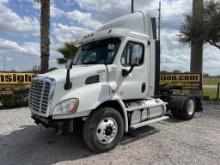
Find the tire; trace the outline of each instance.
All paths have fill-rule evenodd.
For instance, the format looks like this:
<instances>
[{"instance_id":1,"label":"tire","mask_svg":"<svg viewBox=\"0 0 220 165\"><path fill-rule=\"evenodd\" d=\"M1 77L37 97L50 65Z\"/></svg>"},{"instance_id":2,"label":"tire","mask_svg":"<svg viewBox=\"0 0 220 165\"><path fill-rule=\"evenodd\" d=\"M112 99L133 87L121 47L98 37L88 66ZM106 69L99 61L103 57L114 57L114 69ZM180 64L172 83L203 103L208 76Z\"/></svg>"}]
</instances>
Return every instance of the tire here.
<instances>
[{"instance_id":1,"label":"tire","mask_svg":"<svg viewBox=\"0 0 220 165\"><path fill-rule=\"evenodd\" d=\"M190 96L175 96L171 101L169 104L170 104L170 108L173 116L179 119L188 120L189 120L194 117L195 112L196 108L196 102L194 97Z\"/></svg>"},{"instance_id":2,"label":"tire","mask_svg":"<svg viewBox=\"0 0 220 165\"><path fill-rule=\"evenodd\" d=\"M188 120L189 120L193 118L195 114L196 108L196 102L194 97L190 96L185 100L184 106L181 117L183 118L181 119Z\"/></svg>"},{"instance_id":3,"label":"tire","mask_svg":"<svg viewBox=\"0 0 220 165\"><path fill-rule=\"evenodd\" d=\"M86 145L92 150L98 153L106 152L107 151L112 149L119 143L123 136L124 132L124 123L123 119L121 115L118 111L113 108L109 107L101 107L91 114L85 123L83 129L83 139Z\"/></svg>"},{"instance_id":4,"label":"tire","mask_svg":"<svg viewBox=\"0 0 220 165\"><path fill-rule=\"evenodd\" d=\"M174 96L172 100L171 100L169 104L170 104L170 108L173 116L176 118L180 119L181 117L181 113L179 112L181 112L184 105L184 103L185 97L181 96Z\"/></svg>"}]
</instances>

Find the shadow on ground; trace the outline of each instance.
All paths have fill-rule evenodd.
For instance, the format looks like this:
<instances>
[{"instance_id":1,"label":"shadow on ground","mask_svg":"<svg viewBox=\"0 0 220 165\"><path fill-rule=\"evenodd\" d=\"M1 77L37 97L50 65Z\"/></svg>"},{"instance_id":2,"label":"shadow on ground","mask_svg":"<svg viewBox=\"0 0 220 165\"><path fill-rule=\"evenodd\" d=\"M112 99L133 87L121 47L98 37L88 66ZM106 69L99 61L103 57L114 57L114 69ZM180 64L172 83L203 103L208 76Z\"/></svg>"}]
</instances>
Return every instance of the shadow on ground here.
<instances>
[{"instance_id":1,"label":"shadow on ground","mask_svg":"<svg viewBox=\"0 0 220 165\"><path fill-rule=\"evenodd\" d=\"M56 136L53 129L49 129L39 128L39 126L29 125L25 125L19 130L13 132L7 135L0 135L0 156L1 164L7 165L8 164L53 164L57 162L64 161L80 159L86 157L90 156L95 154L88 150L82 141L80 136L72 135L60 136Z\"/></svg>"},{"instance_id":2,"label":"shadow on ground","mask_svg":"<svg viewBox=\"0 0 220 165\"><path fill-rule=\"evenodd\" d=\"M84 144L81 135L69 135L61 136L55 135L55 131L52 129L45 129L45 128L33 125L24 125L18 130L14 131L7 135L0 135L0 156L1 164L7 165L8 164L53 164L59 162L76 160L91 156L96 154L88 149ZM125 145L139 139L153 134L159 132L159 131L152 127L148 126L139 129L124 137L120 145Z\"/></svg>"}]
</instances>

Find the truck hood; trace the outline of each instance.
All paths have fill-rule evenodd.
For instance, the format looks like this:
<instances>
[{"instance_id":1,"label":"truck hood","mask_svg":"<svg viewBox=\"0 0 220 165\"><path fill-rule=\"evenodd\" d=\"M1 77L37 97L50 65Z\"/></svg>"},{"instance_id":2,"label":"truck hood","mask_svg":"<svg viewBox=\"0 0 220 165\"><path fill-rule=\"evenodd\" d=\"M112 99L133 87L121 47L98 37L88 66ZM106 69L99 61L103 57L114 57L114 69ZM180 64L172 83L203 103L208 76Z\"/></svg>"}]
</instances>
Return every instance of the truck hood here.
<instances>
[{"instance_id":1,"label":"truck hood","mask_svg":"<svg viewBox=\"0 0 220 165\"><path fill-rule=\"evenodd\" d=\"M70 71L70 80L73 81L75 79L89 75L94 75L102 73L106 71L106 68L104 64L99 64L95 65L81 65L73 66L71 70ZM66 77L66 69L57 69L57 70L50 72L47 73L42 76L45 76L50 77L55 79L56 83L65 83Z\"/></svg>"},{"instance_id":2,"label":"truck hood","mask_svg":"<svg viewBox=\"0 0 220 165\"><path fill-rule=\"evenodd\" d=\"M95 108L99 103L105 101L109 96L109 86L107 82L106 67L103 63L98 65L81 65L73 66L73 67L70 71L70 80L72 83L72 87L68 90L64 90L64 86L66 79L66 69L58 69L56 70L43 75L52 78L56 81L56 84L54 88L54 92L52 102L51 104L52 108L57 104L64 100L66 100L72 98L77 98L80 102L79 106L77 111L79 112L85 110L87 110L91 108ZM98 82L90 83L92 84L86 84L87 80L92 78L94 76L98 76Z\"/></svg>"}]
</instances>

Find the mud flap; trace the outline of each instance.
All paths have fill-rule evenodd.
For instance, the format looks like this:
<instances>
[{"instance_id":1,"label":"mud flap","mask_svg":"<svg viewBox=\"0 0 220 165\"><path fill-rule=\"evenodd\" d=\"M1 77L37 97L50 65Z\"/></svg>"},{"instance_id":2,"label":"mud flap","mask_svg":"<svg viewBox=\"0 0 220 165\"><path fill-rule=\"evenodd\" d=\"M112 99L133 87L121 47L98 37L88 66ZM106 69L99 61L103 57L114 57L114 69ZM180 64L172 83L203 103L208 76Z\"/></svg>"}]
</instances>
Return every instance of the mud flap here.
<instances>
[{"instance_id":1,"label":"mud flap","mask_svg":"<svg viewBox=\"0 0 220 165\"><path fill-rule=\"evenodd\" d=\"M202 100L201 102L201 97L197 96L195 96L196 102L196 112L202 112L203 111Z\"/></svg>"}]
</instances>

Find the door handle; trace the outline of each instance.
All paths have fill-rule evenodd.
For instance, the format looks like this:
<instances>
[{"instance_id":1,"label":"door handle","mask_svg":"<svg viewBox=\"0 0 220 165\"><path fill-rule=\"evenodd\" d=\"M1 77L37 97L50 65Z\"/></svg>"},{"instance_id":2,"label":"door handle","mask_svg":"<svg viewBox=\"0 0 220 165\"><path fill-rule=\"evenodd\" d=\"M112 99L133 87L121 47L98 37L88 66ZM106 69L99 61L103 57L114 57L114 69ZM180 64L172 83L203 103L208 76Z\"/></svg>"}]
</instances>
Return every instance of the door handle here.
<instances>
[{"instance_id":1,"label":"door handle","mask_svg":"<svg viewBox=\"0 0 220 165\"><path fill-rule=\"evenodd\" d=\"M143 82L141 88L142 93L144 93L146 89L146 84L147 83Z\"/></svg>"}]
</instances>

